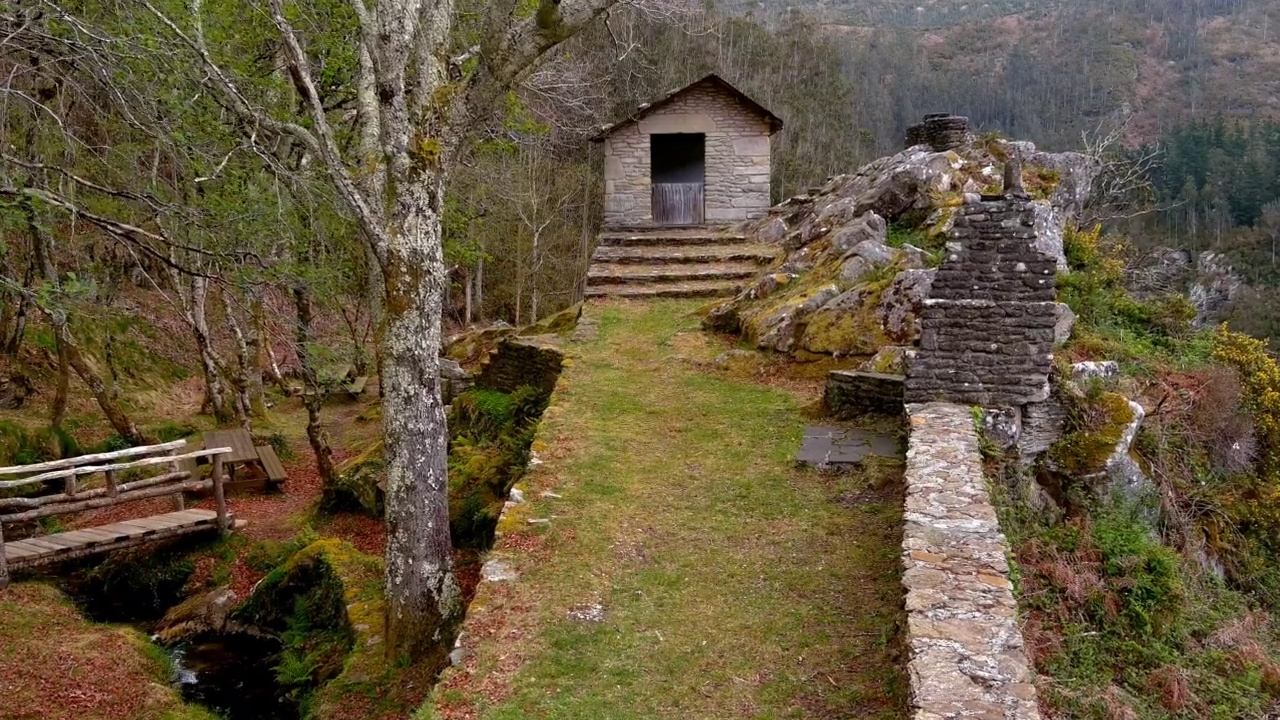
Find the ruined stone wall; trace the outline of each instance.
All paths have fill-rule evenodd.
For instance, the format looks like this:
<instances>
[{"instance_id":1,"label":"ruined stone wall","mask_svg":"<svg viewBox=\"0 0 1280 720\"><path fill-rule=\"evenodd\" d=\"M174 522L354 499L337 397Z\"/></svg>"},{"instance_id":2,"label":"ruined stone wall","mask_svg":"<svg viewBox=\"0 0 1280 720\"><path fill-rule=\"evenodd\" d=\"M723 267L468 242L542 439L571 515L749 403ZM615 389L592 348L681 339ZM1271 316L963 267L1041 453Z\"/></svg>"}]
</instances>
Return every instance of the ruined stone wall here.
<instances>
[{"instance_id":1,"label":"ruined stone wall","mask_svg":"<svg viewBox=\"0 0 1280 720\"><path fill-rule=\"evenodd\" d=\"M1009 578L1008 548L985 486L975 420L968 406L935 403L909 406L910 435L905 478L907 489L904 523L903 556L911 705L913 720L939 720L955 718L984 718L990 720L1039 720L1034 676L1016 620L1016 603Z\"/></svg>"},{"instance_id":2,"label":"ruined stone wall","mask_svg":"<svg viewBox=\"0 0 1280 720\"><path fill-rule=\"evenodd\" d=\"M829 374L824 394L824 402L835 417L854 417L871 413L901 415L903 408L903 376L854 371L833 371Z\"/></svg>"},{"instance_id":3,"label":"ruined stone wall","mask_svg":"<svg viewBox=\"0 0 1280 720\"><path fill-rule=\"evenodd\" d=\"M951 230L947 256L937 273L921 314L922 331L919 348L907 357L906 402L944 401L988 407L1015 406L1044 401L1048 396L1056 316L1055 258L1037 249L1036 204L1022 199L984 199L969 195Z\"/></svg>"},{"instance_id":4,"label":"ruined stone wall","mask_svg":"<svg viewBox=\"0 0 1280 720\"><path fill-rule=\"evenodd\" d=\"M651 193L650 134L701 133L706 135L705 219L710 223L726 223L762 216L770 206L770 159L771 143L769 122L721 88L708 84L691 89L638 121L620 126L605 138L605 225L646 225L652 222Z\"/></svg>"},{"instance_id":5,"label":"ruined stone wall","mask_svg":"<svg viewBox=\"0 0 1280 720\"><path fill-rule=\"evenodd\" d=\"M512 393L522 387L529 386L537 388L549 396L553 390L561 372L564 356L559 349L543 344L539 344L527 338L502 340L474 382L478 387Z\"/></svg>"}]
</instances>

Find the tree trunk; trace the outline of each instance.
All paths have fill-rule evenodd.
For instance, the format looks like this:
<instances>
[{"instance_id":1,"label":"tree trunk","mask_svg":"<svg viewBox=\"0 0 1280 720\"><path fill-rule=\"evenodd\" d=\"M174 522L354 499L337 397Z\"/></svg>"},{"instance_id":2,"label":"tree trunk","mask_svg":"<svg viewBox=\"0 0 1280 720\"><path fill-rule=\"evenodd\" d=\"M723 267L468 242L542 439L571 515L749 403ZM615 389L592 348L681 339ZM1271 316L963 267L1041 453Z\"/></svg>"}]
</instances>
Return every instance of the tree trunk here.
<instances>
[{"instance_id":1,"label":"tree trunk","mask_svg":"<svg viewBox=\"0 0 1280 720\"><path fill-rule=\"evenodd\" d=\"M475 290L475 307L477 320L483 322L484 316L484 296L483 292L484 280L484 258L482 254L478 259L476 271Z\"/></svg>"},{"instance_id":2,"label":"tree trunk","mask_svg":"<svg viewBox=\"0 0 1280 720\"><path fill-rule=\"evenodd\" d=\"M115 394L91 366L76 343L64 318L59 318L55 312L50 316L58 341L65 351L68 363L92 393L116 433L135 445L146 445L147 440L120 406Z\"/></svg>"},{"instance_id":3,"label":"tree trunk","mask_svg":"<svg viewBox=\"0 0 1280 720\"><path fill-rule=\"evenodd\" d=\"M190 291L184 310L197 345L206 382L206 402L218 423L226 423L232 418L226 404L225 391L219 369L219 361L213 348L207 321L206 307L207 293L207 278L194 276L190 280ZM184 281L178 277L177 282Z\"/></svg>"},{"instance_id":4,"label":"tree trunk","mask_svg":"<svg viewBox=\"0 0 1280 720\"><path fill-rule=\"evenodd\" d=\"M331 485L337 478L328 435L324 427L321 414L324 396L318 384L316 373L309 356L309 347L313 340L312 336L314 319L313 303L309 289L297 284L294 289L297 320L297 352L304 381L303 403L308 417L306 433L315 458L318 473L324 485Z\"/></svg>"},{"instance_id":5,"label":"tree trunk","mask_svg":"<svg viewBox=\"0 0 1280 720\"><path fill-rule=\"evenodd\" d=\"M146 440L131 420L120 407L116 395L103 381L84 356L70 330L69 320L65 310L38 305L53 327L61 365L68 364L88 387L113 428L119 435L136 445L146 444ZM34 260L41 276L53 288L59 287L59 277L50 252L47 239L37 224L34 209L29 205L25 207ZM63 408L58 414L65 414L65 370L60 367L59 392L63 394Z\"/></svg>"},{"instance_id":6,"label":"tree trunk","mask_svg":"<svg viewBox=\"0 0 1280 720\"><path fill-rule=\"evenodd\" d=\"M265 302L260 290L255 290L251 298L254 332L258 339L258 349L265 357L265 366L273 383L280 387L284 386L284 378L277 359L274 352L272 343L267 328L265 310ZM260 357L257 361L260 366L263 364Z\"/></svg>"},{"instance_id":7,"label":"tree trunk","mask_svg":"<svg viewBox=\"0 0 1280 720\"><path fill-rule=\"evenodd\" d=\"M257 288L252 288L246 293L251 315L248 323L244 328L244 333L247 355L245 372L248 380L248 395L250 410L255 417L262 418L267 417L267 409L263 377L262 347L263 341L252 315L260 302Z\"/></svg>"},{"instance_id":8,"label":"tree trunk","mask_svg":"<svg viewBox=\"0 0 1280 720\"><path fill-rule=\"evenodd\" d=\"M11 358L17 358L25 333L29 303L26 293L19 296L12 331L6 341L3 352ZM30 282L30 276L23 285L29 288Z\"/></svg>"},{"instance_id":9,"label":"tree trunk","mask_svg":"<svg viewBox=\"0 0 1280 720\"><path fill-rule=\"evenodd\" d=\"M59 428L65 419L69 395L70 375L70 367L65 346L59 335L55 335L55 342L58 360L58 374L54 397L51 404L50 413L50 427Z\"/></svg>"},{"instance_id":10,"label":"tree trunk","mask_svg":"<svg viewBox=\"0 0 1280 720\"><path fill-rule=\"evenodd\" d=\"M236 375L233 383L235 387L238 420L247 429L252 429L249 416L253 409L253 403L251 397L255 374L259 394L261 394L261 375L253 361L253 355L246 335L237 319L229 294L224 287L222 294L225 315L236 343L237 356Z\"/></svg>"},{"instance_id":11,"label":"tree trunk","mask_svg":"<svg viewBox=\"0 0 1280 720\"><path fill-rule=\"evenodd\" d=\"M472 292L473 294L472 276L469 271L464 271L464 327L470 327L472 321L473 303Z\"/></svg>"},{"instance_id":12,"label":"tree trunk","mask_svg":"<svg viewBox=\"0 0 1280 720\"><path fill-rule=\"evenodd\" d=\"M442 205L441 177L428 174L402 188L396 202L384 267L386 326L382 344L384 356L384 425L386 476L388 647L394 658L420 658L447 653L461 620L463 601L454 575L449 524L447 466L448 443L439 378L442 312L446 282L439 211Z\"/></svg>"}]
</instances>

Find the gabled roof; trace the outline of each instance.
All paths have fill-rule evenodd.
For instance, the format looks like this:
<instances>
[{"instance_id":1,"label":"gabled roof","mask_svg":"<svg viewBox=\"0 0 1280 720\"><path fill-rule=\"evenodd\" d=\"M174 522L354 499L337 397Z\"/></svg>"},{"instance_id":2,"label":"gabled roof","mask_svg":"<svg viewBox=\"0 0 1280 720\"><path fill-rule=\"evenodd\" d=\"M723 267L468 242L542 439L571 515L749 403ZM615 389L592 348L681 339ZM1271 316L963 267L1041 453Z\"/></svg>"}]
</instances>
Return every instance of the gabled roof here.
<instances>
[{"instance_id":1,"label":"gabled roof","mask_svg":"<svg viewBox=\"0 0 1280 720\"><path fill-rule=\"evenodd\" d=\"M607 136L620 128L636 122L695 88L704 84L712 84L726 91L751 111L757 114L769 122L771 135L783 127L783 122L780 118L725 80L716 74L712 73L682 88L676 89L659 99L639 106L630 116L619 121L602 127L598 133L590 139L594 142L603 141Z\"/></svg>"}]
</instances>

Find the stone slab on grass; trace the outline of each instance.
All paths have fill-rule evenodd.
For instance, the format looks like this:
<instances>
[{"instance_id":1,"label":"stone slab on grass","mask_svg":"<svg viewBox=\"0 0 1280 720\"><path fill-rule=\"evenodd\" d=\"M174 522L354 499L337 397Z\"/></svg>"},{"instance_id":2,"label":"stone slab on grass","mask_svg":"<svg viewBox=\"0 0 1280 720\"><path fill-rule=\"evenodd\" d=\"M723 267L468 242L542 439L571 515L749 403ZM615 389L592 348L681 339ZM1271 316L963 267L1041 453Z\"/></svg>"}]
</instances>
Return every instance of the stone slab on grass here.
<instances>
[{"instance_id":1,"label":"stone slab on grass","mask_svg":"<svg viewBox=\"0 0 1280 720\"><path fill-rule=\"evenodd\" d=\"M817 467L834 467L855 465L871 457L897 458L902 456L897 438L858 428L851 428L828 425L806 427L803 443L797 457L797 463Z\"/></svg>"}]
</instances>

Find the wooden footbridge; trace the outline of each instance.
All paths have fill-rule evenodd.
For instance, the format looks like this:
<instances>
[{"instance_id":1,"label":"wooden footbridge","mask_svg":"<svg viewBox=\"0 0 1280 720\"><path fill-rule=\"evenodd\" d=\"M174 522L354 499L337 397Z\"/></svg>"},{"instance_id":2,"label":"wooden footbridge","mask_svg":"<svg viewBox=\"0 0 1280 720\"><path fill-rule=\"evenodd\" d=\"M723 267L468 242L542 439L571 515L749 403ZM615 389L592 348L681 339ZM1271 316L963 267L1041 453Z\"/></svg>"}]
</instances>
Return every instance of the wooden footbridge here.
<instances>
[{"instance_id":1,"label":"wooden footbridge","mask_svg":"<svg viewBox=\"0 0 1280 720\"><path fill-rule=\"evenodd\" d=\"M17 488L36 486L49 493L0 498L0 590L8 584L10 572L202 532L230 533L234 520L227 508L224 489L224 458L233 450L227 446L185 452L185 440L170 442L31 465L0 468L0 477L20 476L0 481L0 496ZM129 502L165 496L173 497L174 512L59 533L34 536L5 543L4 526L27 526L41 518L109 507ZM185 509L184 492L212 491L215 510ZM211 465L208 478L200 476L198 463Z\"/></svg>"}]
</instances>

